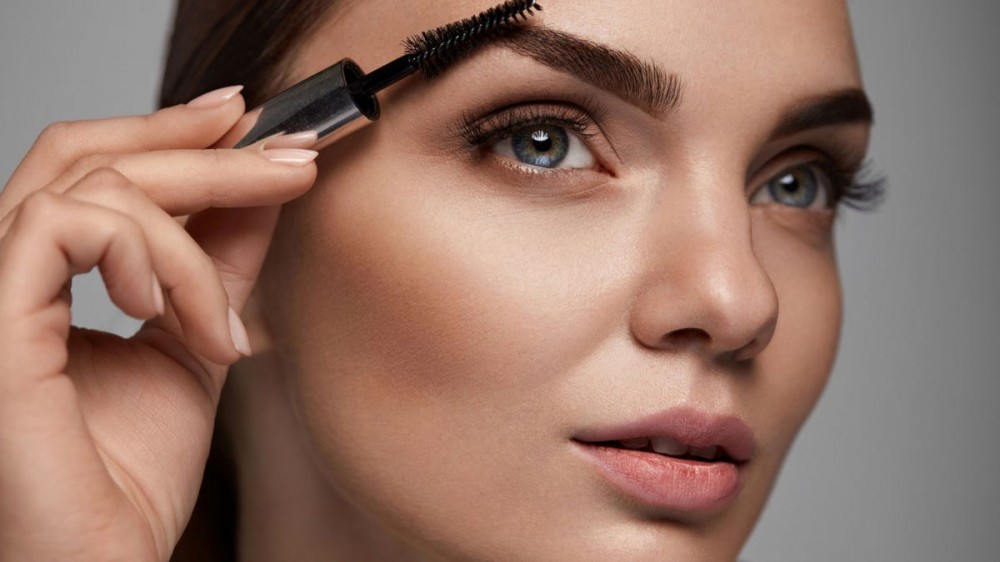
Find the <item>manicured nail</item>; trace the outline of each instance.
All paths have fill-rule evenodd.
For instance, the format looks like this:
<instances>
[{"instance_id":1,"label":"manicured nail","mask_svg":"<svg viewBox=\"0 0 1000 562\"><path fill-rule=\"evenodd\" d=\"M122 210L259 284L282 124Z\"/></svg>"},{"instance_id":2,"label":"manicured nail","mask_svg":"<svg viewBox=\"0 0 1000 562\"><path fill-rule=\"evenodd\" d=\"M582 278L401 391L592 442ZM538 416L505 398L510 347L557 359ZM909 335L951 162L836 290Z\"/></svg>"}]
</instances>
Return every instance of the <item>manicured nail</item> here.
<instances>
[{"instance_id":1,"label":"manicured nail","mask_svg":"<svg viewBox=\"0 0 1000 562\"><path fill-rule=\"evenodd\" d=\"M301 148L308 149L315 145L318 139L318 133L315 131L307 131L298 133L283 135L278 135L264 142L262 149L293 148Z\"/></svg>"},{"instance_id":2,"label":"manicured nail","mask_svg":"<svg viewBox=\"0 0 1000 562\"><path fill-rule=\"evenodd\" d=\"M270 161L283 164L295 166L303 166L315 160L318 155L318 151L302 149L279 148L265 150L260 153L262 157Z\"/></svg>"},{"instance_id":3,"label":"manicured nail","mask_svg":"<svg viewBox=\"0 0 1000 562\"><path fill-rule=\"evenodd\" d=\"M252 353L246 328L235 310L229 307L229 323L232 341L236 350L243 355L249 357Z\"/></svg>"},{"instance_id":4,"label":"manicured nail","mask_svg":"<svg viewBox=\"0 0 1000 562\"><path fill-rule=\"evenodd\" d=\"M159 315L164 315L165 310L165 306L162 288L154 272L152 279L152 285L154 304L156 310Z\"/></svg>"},{"instance_id":5,"label":"manicured nail","mask_svg":"<svg viewBox=\"0 0 1000 562\"><path fill-rule=\"evenodd\" d=\"M243 90L243 85L238 85L218 89L204 94L187 103L187 107L197 109L213 109L223 106Z\"/></svg>"}]
</instances>

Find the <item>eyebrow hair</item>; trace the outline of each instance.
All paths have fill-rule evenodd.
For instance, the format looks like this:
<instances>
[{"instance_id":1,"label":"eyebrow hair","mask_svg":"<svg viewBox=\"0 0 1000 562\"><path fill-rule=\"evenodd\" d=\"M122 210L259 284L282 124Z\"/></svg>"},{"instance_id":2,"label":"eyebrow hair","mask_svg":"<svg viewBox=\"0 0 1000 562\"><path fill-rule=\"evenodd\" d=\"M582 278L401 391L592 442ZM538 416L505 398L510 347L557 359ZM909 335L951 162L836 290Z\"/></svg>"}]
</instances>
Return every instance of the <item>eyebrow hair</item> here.
<instances>
[{"instance_id":1,"label":"eyebrow hair","mask_svg":"<svg viewBox=\"0 0 1000 562\"><path fill-rule=\"evenodd\" d=\"M773 138L791 135L798 132L826 126L860 122L873 123L873 111L870 101L863 90L856 88L846 89L808 99L792 107L780 120L772 135Z\"/></svg>"},{"instance_id":2,"label":"eyebrow hair","mask_svg":"<svg viewBox=\"0 0 1000 562\"><path fill-rule=\"evenodd\" d=\"M574 75L622 99L654 117L660 117L677 107L681 102L682 85L678 76L653 63L641 60L633 54L560 31L532 26L523 26L498 38L494 45L502 46L554 69Z\"/></svg>"}]
</instances>

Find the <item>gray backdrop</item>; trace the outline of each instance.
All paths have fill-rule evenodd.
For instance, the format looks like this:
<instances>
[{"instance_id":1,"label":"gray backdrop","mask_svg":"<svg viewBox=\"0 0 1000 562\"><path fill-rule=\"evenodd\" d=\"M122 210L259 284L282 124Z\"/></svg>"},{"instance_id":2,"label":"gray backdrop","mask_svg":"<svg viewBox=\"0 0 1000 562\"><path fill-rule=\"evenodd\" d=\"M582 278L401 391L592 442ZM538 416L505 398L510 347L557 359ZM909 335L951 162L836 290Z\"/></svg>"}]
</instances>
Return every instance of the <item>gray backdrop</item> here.
<instances>
[{"instance_id":1,"label":"gray backdrop","mask_svg":"<svg viewBox=\"0 0 1000 562\"><path fill-rule=\"evenodd\" d=\"M793 448L763 517L742 556L754 561L997 561L1000 545L1000 484L997 480L999 414L993 404L1000 396L1000 372L988 353L1000 336L998 224L1000 189L997 185L1000 113L997 108L1000 5L987 0L858 0L851 3L865 80L877 112L872 157L891 180L889 200L876 215L846 214L839 227L838 240L848 305L841 356L827 391ZM91 0L87 2L7 0L0 7L0 125L0 178L8 177L39 131L50 121L147 112L153 108L172 3L152 0ZM129 335L139 325L110 306L96 271L75 280L74 322Z\"/></svg>"}]
</instances>

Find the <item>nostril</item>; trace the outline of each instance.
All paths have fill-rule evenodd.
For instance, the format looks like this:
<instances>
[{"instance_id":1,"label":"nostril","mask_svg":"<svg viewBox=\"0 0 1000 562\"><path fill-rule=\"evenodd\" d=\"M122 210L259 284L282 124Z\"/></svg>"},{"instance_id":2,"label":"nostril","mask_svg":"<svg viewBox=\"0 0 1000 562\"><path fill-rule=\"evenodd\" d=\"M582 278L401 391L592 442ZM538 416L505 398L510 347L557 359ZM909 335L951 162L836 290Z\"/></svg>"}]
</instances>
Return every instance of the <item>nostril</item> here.
<instances>
[{"instance_id":1,"label":"nostril","mask_svg":"<svg viewBox=\"0 0 1000 562\"><path fill-rule=\"evenodd\" d=\"M666 334L663 338L663 342L673 347L680 348L706 344L711 341L710 335L704 330L697 328L685 328L672 331Z\"/></svg>"}]
</instances>

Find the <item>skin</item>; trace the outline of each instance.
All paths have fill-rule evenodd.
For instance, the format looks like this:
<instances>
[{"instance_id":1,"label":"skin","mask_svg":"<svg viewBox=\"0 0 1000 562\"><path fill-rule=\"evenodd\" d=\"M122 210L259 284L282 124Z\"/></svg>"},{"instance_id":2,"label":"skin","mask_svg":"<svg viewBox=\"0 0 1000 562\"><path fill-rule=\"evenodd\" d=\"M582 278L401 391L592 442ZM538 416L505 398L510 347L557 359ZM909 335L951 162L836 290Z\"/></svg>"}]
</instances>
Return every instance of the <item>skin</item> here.
<instances>
[{"instance_id":1,"label":"skin","mask_svg":"<svg viewBox=\"0 0 1000 562\"><path fill-rule=\"evenodd\" d=\"M683 100L669 116L653 117L611 95L507 50L485 49L429 83L409 79L383 93L381 121L315 154L260 144L240 150L210 150L246 110L240 95L165 109L150 116L55 124L41 135L0 195L0 428L0 560L167 560L193 510L217 414L232 443L240 499L239 546L245 560L734 560L756 523L787 452L826 384L836 352L841 306L832 234L834 211L793 208L761 197L761 187L793 165L847 148L855 167L868 146L866 123L827 126L786 136L773 135L782 115L801 101L861 84L845 6L841 0L686 2L638 1L610 12L606 2L550 0L534 22L623 49L674 72L684 81ZM624 496L575 453L570 438L585 428L617 425L678 405L742 418L754 431L758 450L746 467L746 485L731 506L710 513L668 512ZM462 114L515 93L525 100L595 100L608 111L585 146L601 166L541 176L486 148L475 149L453 132ZM388 0L349 3L305 41L288 68L291 83L349 55L368 70L398 55L398 39L469 15L492 2L435 2L433 9L399 10ZM68 279L98 265L113 301L129 315L148 320L130 340L70 326ZM254 356L238 361L242 323L230 319L230 307L244 318Z\"/></svg>"},{"instance_id":2,"label":"skin","mask_svg":"<svg viewBox=\"0 0 1000 562\"><path fill-rule=\"evenodd\" d=\"M481 52L428 85L410 80L383 94L381 122L323 151L316 187L284 208L255 300L254 343L263 353L238 365L237 402L229 424L236 436L238 464L254 475L240 483L240 496L281 510L244 509L242 545L265 560L312 547L312 552L393 559L581 560L734 560L759 516L787 452L826 384L837 346L842 306L832 238L833 213L750 200L762 185L788 166L840 143L863 155L869 130L865 124L839 125L772 139L781 114L804 99L861 84L845 4L830 0L729 2L715 10L690 2L635 2L611 15L603 2L550 2L536 23L609 44L675 71L684 82L683 102L674 114L657 119L590 85L502 49ZM732 507L715 514L664 513L621 497L571 452L568 439L583 427L615 425L680 404L743 418L755 432L760 450L748 466L748 483ZM447 128L465 111L511 92L546 100L586 93L607 107L606 130L587 146L605 167L541 179L503 166L498 157L471 159ZM293 77L304 78L349 52L363 68L373 68L397 54L396 39L470 14L469 2L439 2L434 9L403 13L377 1L357 4L323 27L298 56ZM804 156L792 147L816 147Z\"/></svg>"}]
</instances>

